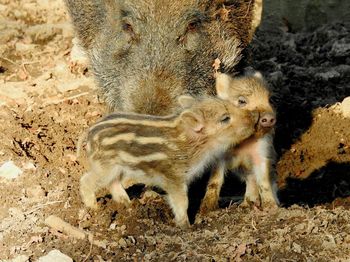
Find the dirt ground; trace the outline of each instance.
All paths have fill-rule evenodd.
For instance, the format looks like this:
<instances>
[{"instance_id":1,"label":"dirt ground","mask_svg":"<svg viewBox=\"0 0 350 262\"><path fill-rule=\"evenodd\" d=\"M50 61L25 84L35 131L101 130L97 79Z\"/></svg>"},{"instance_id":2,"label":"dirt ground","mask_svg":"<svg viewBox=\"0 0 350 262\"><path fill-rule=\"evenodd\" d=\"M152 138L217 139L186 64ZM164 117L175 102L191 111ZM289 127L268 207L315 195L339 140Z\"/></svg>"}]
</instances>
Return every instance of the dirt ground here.
<instances>
[{"instance_id":1,"label":"dirt ground","mask_svg":"<svg viewBox=\"0 0 350 262\"><path fill-rule=\"evenodd\" d=\"M171 213L161 195L135 187L128 191L134 198L129 209L123 210L117 207L106 192L99 193L99 212L90 212L83 207L78 192L78 181L86 167L84 161L76 157L77 141L82 132L106 112L106 108L100 99L91 74L82 58L72 45L73 33L61 0L0 0L0 166L11 161L23 172L15 179L0 178L0 261L34 261L56 249L76 261L340 261L350 261L350 160L350 117L344 117L342 100L350 94L350 26L339 23L323 27L312 32L296 33L286 32L278 34L259 32L251 47L253 58L246 60L264 73L274 91L273 101L278 111L278 125L276 130L275 145L278 156L276 167L280 189L279 194L283 207L277 210L242 209L234 202L241 199L244 188L240 182L229 175L222 191L221 208L205 217L197 217L191 229L183 231L173 226ZM53 214L72 225L74 230L50 227L44 221ZM199 190L202 180L191 189L192 203L189 212L193 221L200 197Z\"/></svg>"}]
</instances>

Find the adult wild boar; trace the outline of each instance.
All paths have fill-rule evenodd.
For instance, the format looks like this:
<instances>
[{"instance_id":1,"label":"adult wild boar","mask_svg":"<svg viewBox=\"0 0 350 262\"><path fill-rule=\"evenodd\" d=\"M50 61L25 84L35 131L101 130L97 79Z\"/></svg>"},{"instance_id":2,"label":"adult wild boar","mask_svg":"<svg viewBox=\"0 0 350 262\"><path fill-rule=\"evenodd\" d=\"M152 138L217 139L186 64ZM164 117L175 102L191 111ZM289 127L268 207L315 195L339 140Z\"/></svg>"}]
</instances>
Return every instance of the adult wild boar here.
<instances>
[{"instance_id":1,"label":"adult wild boar","mask_svg":"<svg viewBox=\"0 0 350 262\"><path fill-rule=\"evenodd\" d=\"M172 113L177 106L177 97L182 94L215 94L212 64L215 59L219 58L221 62L221 70L225 72L234 72L235 67L241 58L241 52L251 40L256 28L260 22L262 7L262 0L179 0L175 1L163 0L65 0L77 34L83 47L89 56L93 70L107 102L113 110L162 115Z\"/></svg>"}]
</instances>

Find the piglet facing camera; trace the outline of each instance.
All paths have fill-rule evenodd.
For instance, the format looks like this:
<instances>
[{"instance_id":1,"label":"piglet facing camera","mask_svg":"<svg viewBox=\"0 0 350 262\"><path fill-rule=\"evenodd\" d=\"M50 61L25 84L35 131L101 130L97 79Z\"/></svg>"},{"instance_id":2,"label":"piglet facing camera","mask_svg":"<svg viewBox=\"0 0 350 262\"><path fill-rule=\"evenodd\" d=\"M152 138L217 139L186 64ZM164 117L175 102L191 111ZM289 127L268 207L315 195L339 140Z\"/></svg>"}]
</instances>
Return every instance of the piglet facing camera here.
<instances>
[{"instance_id":1,"label":"piglet facing camera","mask_svg":"<svg viewBox=\"0 0 350 262\"><path fill-rule=\"evenodd\" d=\"M186 109L175 115L163 117L135 114L111 114L90 128L87 140L87 153L90 169L80 180L80 190L83 202L87 207L97 208L95 192L104 186L109 188L115 201L124 205L128 205L130 200L125 190L128 186L137 183L142 183L149 186L157 186L166 191L168 202L173 211L177 225L184 227L190 226L187 214L188 202L187 191L189 183L201 174L204 168L213 164L224 155L228 148L238 144L252 135L255 131L255 127L258 120L258 115L249 111L236 107L227 101L212 97L203 97L195 99L186 95L178 100Z\"/></svg>"},{"instance_id":2,"label":"piglet facing camera","mask_svg":"<svg viewBox=\"0 0 350 262\"><path fill-rule=\"evenodd\" d=\"M276 121L276 114L270 102L270 93L266 82L261 74L257 71L246 74L245 76L233 78L226 74L218 74L216 81L216 88L218 97L228 101L237 107L258 113L259 117L257 124L257 130L253 136L234 147L229 150L226 156L226 161L219 163L213 171L209 181L206 194L201 205L201 214L217 208L220 191L224 181L224 175L227 169L235 172L240 178L246 182L246 191L242 205L247 206L252 205L261 206L265 208L272 207L277 207L279 203L277 196L277 187L274 175L271 168L274 156L273 139L274 128Z\"/></svg>"}]
</instances>

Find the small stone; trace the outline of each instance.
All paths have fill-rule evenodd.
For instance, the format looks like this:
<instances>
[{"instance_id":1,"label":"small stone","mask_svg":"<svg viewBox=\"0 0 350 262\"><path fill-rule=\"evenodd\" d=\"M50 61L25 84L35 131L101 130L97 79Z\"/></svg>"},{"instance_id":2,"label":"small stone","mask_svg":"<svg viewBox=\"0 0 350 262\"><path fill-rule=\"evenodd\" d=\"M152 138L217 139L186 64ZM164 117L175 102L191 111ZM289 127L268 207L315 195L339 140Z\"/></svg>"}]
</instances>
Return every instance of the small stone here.
<instances>
[{"instance_id":1,"label":"small stone","mask_svg":"<svg viewBox=\"0 0 350 262\"><path fill-rule=\"evenodd\" d=\"M31 162L28 162L24 164L23 167L24 170L36 170L36 169L35 165Z\"/></svg>"},{"instance_id":2,"label":"small stone","mask_svg":"<svg viewBox=\"0 0 350 262\"><path fill-rule=\"evenodd\" d=\"M350 96L348 97L346 97L342 102L340 106L342 112L344 116L345 117L350 118Z\"/></svg>"},{"instance_id":3,"label":"small stone","mask_svg":"<svg viewBox=\"0 0 350 262\"><path fill-rule=\"evenodd\" d=\"M135 238L132 236L128 236L128 239L131 244L135 244L136 242Z\"/></svg>"},{"instance_id":4,"label":"small stone","mask_svg":"<svg viewBox=\"0 0 350 262\"><path fill-rule=\"evenodd\" d=\"M16 178L24 172L11 161L6 161L0 168L0 177L2 177L8 179L14 179Z\"/></svg>"},{"instance_id":5,"label":"small stone","mask_svg":"<svg viewBox=\"0 0 350 262\"><path fill-rule=\"evenodd\" d=\"M32 198L36 200L38 200L44 197L45 197L45 192L43 188L39 185L34 185L36 186L31 187L27 189L26 188L26 193L27 197Z\"/></svg>"},{"instance_id":6,"label":"small stone","mask_svg":"<svg viewBox=\"0 0 350 262\"><path fill-rule=\"evenodd\" d=\"M117 226L117 224L115 223L111 223L109 227L110 230L115 230Z\"/></svg>"},{"instance_id":7,"label":"small stone","mask_svg":"<svg viewBox=\"0 0 350 262\"><path fill-rule=\"evenodd\" d=\"M39 262L53 262L51 261L60 262L73 262L73 259L66 255L62 253L58 250L54 249L56 250L51 250L47 255L39 258L38 261Z\"/></svg>"},{"instance_id":8,"label":"small stone","mask_svg":"<svg viewBox=\"0 0 350 262\"><path fill-rule=\"evenodd\" d=\"M124 238L120 238L120 240L118 242L120 248L126 248L127 247L127 243Z\"/></svg>"},{"instance_id":9,"label":"small stone","mask_svg":"<svg viewBox=\"0 0 350 262\"><path fill-rule=\"evenodd\" d=\"M301 251L301 246L298 244L294 242L293 241L292 247L294 252L299 253L300 255Z\"/></svg>"}]
</instances>

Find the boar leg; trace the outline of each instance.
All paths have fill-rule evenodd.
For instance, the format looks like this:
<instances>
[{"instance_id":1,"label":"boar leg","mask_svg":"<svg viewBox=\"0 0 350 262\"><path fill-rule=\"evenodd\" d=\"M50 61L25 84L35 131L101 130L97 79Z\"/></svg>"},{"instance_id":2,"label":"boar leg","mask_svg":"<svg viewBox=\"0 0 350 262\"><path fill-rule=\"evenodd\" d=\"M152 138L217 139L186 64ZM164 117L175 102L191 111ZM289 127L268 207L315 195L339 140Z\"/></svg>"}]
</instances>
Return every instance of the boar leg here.
<instances>
[{"instance_id":1,"label":"boar leg","mask_svg":"<svg viewBox=\"0 0 350 262\"><path fill-rule=\"evenodd\" d=\"M178 188L174 188L166 190L168 195L168 200L169 204L173 211L175 218L175 220L176 224L182 228L186 228L190 226L190 225L187 213L188 205L187 187L176 187Z\"/></svg>"},{"instance_id":2,"label":"boar leg","mask_svg":"<svg viewBox=\"0 0 350 262\"><path fill-rule=\"evenodd\" d=\"M223 162L213 169L210 177L204 198L202 200L200 208L200 214L204 215L210 211L217 209L219 200L220 191L224 181L225 169L225 163Z\"/></svg>"},{"instance_id":3,"label":"boar leg","mask_svg":"<svg viewBox=\"0 0 350 262\"><path fill-rule=\"evenodd\" d=\"M96 176L92 173L86 173L81 177L80 182L80 192L82 199L83 203L88 207L93 209L97 209L97 204L95 192L97 189L97 181Z\"/></svg>"}]
</instances>

